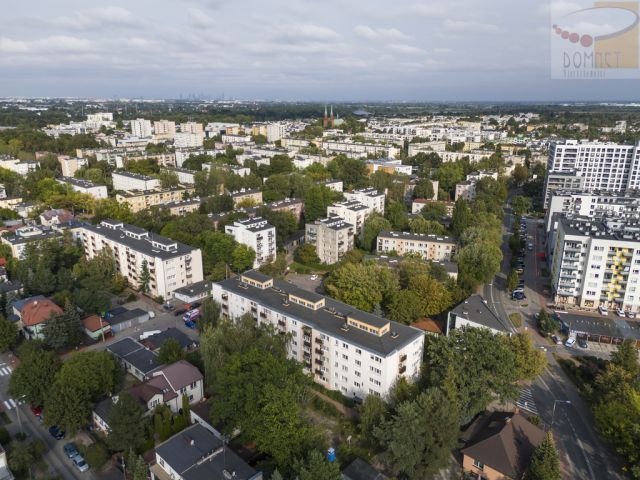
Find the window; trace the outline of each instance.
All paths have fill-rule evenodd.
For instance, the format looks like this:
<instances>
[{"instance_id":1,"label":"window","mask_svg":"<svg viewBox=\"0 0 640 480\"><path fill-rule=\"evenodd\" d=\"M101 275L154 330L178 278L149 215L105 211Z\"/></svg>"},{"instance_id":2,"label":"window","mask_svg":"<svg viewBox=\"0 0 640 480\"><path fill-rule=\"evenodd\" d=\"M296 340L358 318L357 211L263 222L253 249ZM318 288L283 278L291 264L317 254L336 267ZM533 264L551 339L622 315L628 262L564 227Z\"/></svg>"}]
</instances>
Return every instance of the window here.
<instances>
[{"instance_id":1,"label":"window","mask_svg":"<svg viewBox=\"0 0 640 480\"><path fill-rule=\"evenodd\" d=\"M374 372L379 375L381 374L381 370L372 366L371 365L370 369L373 373Z\"/></svg>"},{"instance_id":2,"label":"window","mask_svg":"<svg viewBox=\"0 0 640 480\"><path fill-rule=\"evenodd\" d=\"M342 354L342 357L343 359L348 361L348 356L344 354Z\"/></svg>"},{"instance_id":3,"label":"window","mask_svg":"<svg viewBox=\"0 0 640 480\"><path fill-rule=\"evenodd\" d=\"M479 469L479 470L483 470L484 466L484 464L483 463L479 461L474 459L473 464L473 466Z\"/></svg>"},{"instance_id":4,"label":"window","mask_svg":"<svg viewBox=\"0 0 640 480\"><path fill-rule=\"evenodd\" d=\"M356 348L355 350L358 355L360 355L362 353L360 349Z\"/></svg>"},{"instance_id":5,"label":"window","mask_svg":"<svg viewBox=\"0 0 640 480\"><path fill-rule=\"evenodd\" d=\"M355 360L355 364L358 366L361 366L361 361L357 360Z\"/></svg>"}]
</instances>

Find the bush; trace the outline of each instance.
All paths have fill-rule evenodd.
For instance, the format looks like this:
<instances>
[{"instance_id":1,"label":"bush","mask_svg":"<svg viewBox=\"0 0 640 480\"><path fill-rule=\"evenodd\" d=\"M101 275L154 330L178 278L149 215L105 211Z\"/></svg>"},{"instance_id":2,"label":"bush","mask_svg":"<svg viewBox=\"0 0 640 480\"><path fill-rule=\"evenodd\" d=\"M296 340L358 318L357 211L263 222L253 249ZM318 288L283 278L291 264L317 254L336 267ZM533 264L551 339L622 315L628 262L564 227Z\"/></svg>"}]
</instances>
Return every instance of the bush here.
<instances>
[{"instance_id":1,"label":"bush","mask_svg":"<svg viewBox=\"0 0 640 480\"><path fill-rule=\"evenodd\" d=\"M135 293L131 292L126 298L126 302L131 302L136 301L138 297L137 296Z\"/></svg>"},{"instance_id":2,"label":"bush","mask_svg":"<svg viewBox=\"0 0 640 480\"><path fill-rule=\"evenodd\" d=\"M519 328L522 326L522 317L520 313L511 313L510 315L509 313L509 318L514 327Z\"/></svg>"},{"instance_id":3,"label":"bush","mask_svg":"<svg viewBox=\"0 0 640 480\"><path fill-rule=\"evenodd\" d=\"M164 297L160 295L153 298L155 302L161 305L164 304Z\"/></svg>"},{"instance_id":4,"label":"bush","mask_svg":"<svg viewBox=\"0 0 640 480\"><path fill-rule=\"evenodd\" d=\"M0 445L2 445L6 446L11 441L11 437L9 433L5 427L0 427Z\"/></svg>"},{"instance_id":5,"label":"bush","mask_svg":"<svg viewBox=\"0 0 640 480\"><path fill-rule=\"evenodd\" d=\"M99 469L106 463L109 458L108 452L104 444L100 443L94 443L89 445L85 453L85 460L91 467L95 469Z\"/></svg>"}]
</instances>

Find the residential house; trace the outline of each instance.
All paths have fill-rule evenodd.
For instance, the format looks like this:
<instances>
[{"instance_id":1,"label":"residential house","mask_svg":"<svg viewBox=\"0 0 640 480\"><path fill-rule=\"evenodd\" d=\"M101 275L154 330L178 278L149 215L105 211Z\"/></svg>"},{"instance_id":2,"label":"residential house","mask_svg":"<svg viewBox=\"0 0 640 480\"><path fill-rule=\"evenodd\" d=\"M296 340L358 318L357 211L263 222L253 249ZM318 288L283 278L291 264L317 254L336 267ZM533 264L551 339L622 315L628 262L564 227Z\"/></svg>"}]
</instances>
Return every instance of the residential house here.
<instances>
[{"instance_id":1,"label":"residential house","mask_svg":"<svg viewBox=\"0 0 640 480\"><path fill-rule=\"evenodd\" d=\"M45 325L53 316L62 314L63 310L51 300L44 298L37 298L23 304L19 312L19 320L18 325L26 338L31 340L44 338L42 331Z\"/></svg>"},{"instance_id":2,"label":"residential house","mask_svg":"<svg viewBox=\"0 0 640 480\"><path fill-rule=\"evenodd\" d=\"M118 360L126 371L142 382L150 377L152 372L158 368L157 353L145 348L146 347L129 336L107 346L106 350L112 353Z\"/></svg>"},{"instance_id":3,"label":"residential house","mask_svg":"<svg viewBox=\"0 0 640 480\"><path fill-rule=\"evenodd\" d=\"M470 327L475 328L483 328L488 329L494 333L511 334L513 330L508 320L499 317L497 313L492 309L484 298L477 294L473 294L468 298L448 312L446 330L446 335L449 335L451 331Z\"/></svg>"},{"instance_id":4,"label":"residential house","mask_svg":"<svg viewBox=\"0 0 640 480\"><path fill-rule=\"evenodd\" d=\"M107 336L111 335L111 325L107 321L103 320L100 316L96 315L90 315L82 319L83 328L85 333L89 337L94 340L99 340L103 339Z\"/></svg>"}]
</instances>

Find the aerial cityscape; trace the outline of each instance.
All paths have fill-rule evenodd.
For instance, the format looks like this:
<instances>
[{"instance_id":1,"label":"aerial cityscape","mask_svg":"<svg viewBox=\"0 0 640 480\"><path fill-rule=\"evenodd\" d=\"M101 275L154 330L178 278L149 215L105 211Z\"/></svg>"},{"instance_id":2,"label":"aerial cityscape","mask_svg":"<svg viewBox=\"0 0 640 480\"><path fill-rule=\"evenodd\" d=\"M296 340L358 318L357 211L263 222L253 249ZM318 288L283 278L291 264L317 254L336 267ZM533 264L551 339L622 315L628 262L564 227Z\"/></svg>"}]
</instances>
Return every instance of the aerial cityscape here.
<instances>
[{"instance_id":1,"label":"aerial cityscape","mask_svg":"<svg viewBox=\"0 0 640 480\"><path fill-rule=\"evenodd\" d=\"M526 5L498 0L490 7L463 0L456 2L273 2L200 0L91 6L72 0L13 4L0 21L0 364L0 479L129 480L495 480L640 479L640 131L638 3Z\"/></svg>"}]
</instances>

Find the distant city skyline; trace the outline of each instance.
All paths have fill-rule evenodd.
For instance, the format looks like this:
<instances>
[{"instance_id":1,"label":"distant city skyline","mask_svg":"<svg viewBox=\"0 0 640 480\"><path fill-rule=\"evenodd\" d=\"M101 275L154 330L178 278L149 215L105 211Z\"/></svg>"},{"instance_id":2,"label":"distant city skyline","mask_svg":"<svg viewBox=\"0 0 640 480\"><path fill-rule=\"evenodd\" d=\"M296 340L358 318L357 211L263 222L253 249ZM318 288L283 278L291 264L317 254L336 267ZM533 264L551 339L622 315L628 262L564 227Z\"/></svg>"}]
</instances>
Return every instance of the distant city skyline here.
<instances>
[{"instance_id":1,"label":"distant city skyline","mask_svg":"<svg viewBox=\"0 0 640 480\"><path fill-rule=\"evenodd\" d=\"M398 2L338 0L257 1L187 0L169 3L141 0L135 2L113 1L93 7L77 0L38 1L6 4L0 22L0 96L123 98L173 98L195 94L207 98L226 98L316 102L365 101L486 101L491 102L638 101L637 80L551 80L549 60L550 16L547 2L518 2L495 0L489 4L471 0Z\"/></svg>"}]
</instances>

